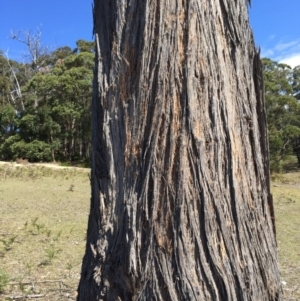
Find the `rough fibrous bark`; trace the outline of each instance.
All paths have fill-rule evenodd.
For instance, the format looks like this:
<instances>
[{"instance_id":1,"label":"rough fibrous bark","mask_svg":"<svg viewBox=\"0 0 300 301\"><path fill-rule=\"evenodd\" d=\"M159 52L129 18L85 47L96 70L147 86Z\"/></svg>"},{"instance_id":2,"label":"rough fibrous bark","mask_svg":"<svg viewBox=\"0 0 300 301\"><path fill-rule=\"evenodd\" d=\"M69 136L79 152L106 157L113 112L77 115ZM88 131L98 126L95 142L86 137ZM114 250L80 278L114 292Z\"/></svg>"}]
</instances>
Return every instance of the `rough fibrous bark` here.
<instances>
[{"instance_id":1,"label":"rough fibrous bark","mask_svg":"<svg viewBox=\"0 0 300 301\"><path fill-rule=\"evenodd\" d=\"M89 218L86 249L78 292L78 300L141 300L173 301L186 300L243 301L282 300L277 260L272 198L270 193L268 148L263 96L262 75L259 56L255 49L249 24L246 0L94 0L94 28L97 45L93 105L93 152L91 209Z\"/></svg>"}]
</instances>

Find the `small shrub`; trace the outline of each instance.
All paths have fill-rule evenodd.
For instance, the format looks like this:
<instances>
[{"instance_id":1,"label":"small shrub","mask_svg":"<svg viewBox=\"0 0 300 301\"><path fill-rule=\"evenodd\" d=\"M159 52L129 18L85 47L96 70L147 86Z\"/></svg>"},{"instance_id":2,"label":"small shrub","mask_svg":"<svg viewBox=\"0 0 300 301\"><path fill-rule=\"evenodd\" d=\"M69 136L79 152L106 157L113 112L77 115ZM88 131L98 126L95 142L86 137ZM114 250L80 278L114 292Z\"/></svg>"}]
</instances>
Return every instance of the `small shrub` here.
<instances>
[{"instance_id":1,"label":"small shrub","mask_svg":"<svg viewBox=\"0 0 300 301\"><path fill-rule=\"evenodd\" d=\"M14 155L14 159L21 158L25 158L29 160L31 162L38 162L43 161L47 162L51 161L51 149L50 145L42 141L36 140L33 141L29 143L24 142L26 141L21 140L11 145L11 150Z\"/></svg>"},{"instance_id":2,"label":"small shrub","mask_svg":"<svg viewBox=\"0 0 300 301\"><path fill-rule=\"evenodd\" d=\"M21 139L19 135L17 134L7 138L0 147L0 154L1 160L12 160L14 157L14 153L12 147L15 143L18 143Z\"/></svg>"}]
</instances>

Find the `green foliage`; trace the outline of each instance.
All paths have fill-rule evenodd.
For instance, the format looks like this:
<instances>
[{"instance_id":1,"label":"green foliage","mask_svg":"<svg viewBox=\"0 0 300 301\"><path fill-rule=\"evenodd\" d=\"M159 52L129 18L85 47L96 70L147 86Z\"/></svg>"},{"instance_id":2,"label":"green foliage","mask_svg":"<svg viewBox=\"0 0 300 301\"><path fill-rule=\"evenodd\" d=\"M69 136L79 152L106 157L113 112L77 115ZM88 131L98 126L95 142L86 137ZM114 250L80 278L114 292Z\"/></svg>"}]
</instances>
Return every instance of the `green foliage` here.
<instances>
[{"instance_id":1,"label":"green foliage","mask_svg":"<svg viewBox=\"0 0 300 301\"><path fill-rule=\"evenodd\" d=\"M48 121L42 123L48 125L48 128L44 128L44 140L51 144L52 148L58 156L71 161L76 158L86 159L89 155L90 141L87 137L90 137L91 120L90 103L92 92L93 67L94 63L94 54L83 50L89 50L85 47L91 47L90 41L85 44L81 41L78 45L81 45L76 53L71 52L65 48L63 53L68 55L64 59L60 59L58 63L53 66L50 73L38 73L29 81L24 90L37 98L33 101L38 105L35 108L35 114L43 115L43 119ZM56 55L63 52L59 51Z\"/></svg>"},{"instance_id":2,"label":"green foliage","mask_svg":"<svg viewBox=\"0 0 300 301\"><path fill-rule=\"evenodd\" d=\"M9 79L8 77L1 74L0 77L0 98L2 101L6 99L7 95L9 95L10 91L10 84Z\"/></svg>"},{"instance_id":3,"label":"green foliage","mask_svg":"<svg viewBox=\"0 0 300 301\"><path fill-rule=\"evenodd\" d=\"M51 161L51 149L50 145L42 141L37 140L27 143L23 140L22 141L20 137L17 133L17 135L11 136L4 141L0 148L0 155L2 160L15 160L19 158L25 158L32 162L37 162L44 161L46 162Z\"/></svg>"},{"instance_id":4,"label":"green foliage","mask_svg":"<svg viewBox=\"0 0 300 301\"><path fill-rule=\"evenodd\" d=\"M296 66L293 70L293 83L292 85L295 98L297 98L297 100L300 100L300 66Z\"/></svg>"},{"instance_id":5,"label":"green foliage","mask_svg":"<svg viewBox=\"0 0 300 301\"><path fill-rule=\"evenodd\" d=\"M62 249L58 249L53 246L51 246L51 247L45 250L47 258L47 260L42 262L42 265L51 265L54 258L55 259L57 257L58 253L62 252Z\"/></svg>"},{"instance_id":6,"label":"green foliage","mask_svg":"<svg viewBox=\"0 0 300 301\"><path fill-rule=\"evenodd\" d=\"M300 104L295 96L299 91L299 84L295 80L299 78L297 66L293 71L290 66L276 62L266 58L262 59L264 74L266 109L269 133L270 164L272 171L280 172L282 168L282 161L292 154L297 153L297 149L299 149L299 161L300 159L300 147L299 140L300 134Z\"/></svg>"},{"instance_id":7,"label":"green foliage","mask_svg":"<svg viewBox=\"0 0 300 301\"><path fill-rule=\"evenodd\" d=\"M21 140L20 136L17 134L7 138L0 146L0 154L1 160L5 160L8 161L13 159L15 154L14 153L12 147L13 145Z\"/></svg>"},{"instance_id":8,"label":"green foliage","mask_svg":"<svg viewBox=\"0 0 300 301\"><path fill-rule=\"evenodd\" d=\"M8 279L9 280L7 275L1 268L0 270L0 293L3 293L8 283Z\"/></svg>"},{"instance_id":9,"label":"green foliage","mask_svg":"<svg viewBox=\"0 0 300 301\"><path fill-rule=\"evenodd\" d=\"M0 105L0 143L2 142L11 135L15 134L15 131L17 127L18 122L16 113L15 109L12 105L8 104L3 104L5 105Z\"/></svg>"},{"instance_id":10,"label":"green foliage","mask_svg":"<svg viewBox=\"0 0 300 301\"><path fill-rule=\"evenodd\" d=\"M94 48L95 46L94 42L91 42L83 40L82 41L81 39L76 42L77 48L73 51L76 52L89 52L93 53L94 52Z\"/></svg>"},{"instance_id":11,"label":"green foliage","mask_svg":"<svg viewBox=\"0 0 300 301\"><path fill-rule=\"evenodd\" d=\"M53 66L59 62L64 59L68 56L73 53L71 48L67 46L63 46L65 47L60 47L53 51L49 56L46 61L48 65L52 65Z\"/></svg>"},{"instance_id":12,"label":"green foliage","mask_svg":"<svg viewBox=\"0 0 300 301\"><path fill-rule=\"evenodd\" d=\"M20 105L12 103L9 95L14 88L9 79L11 72L5 58L0 56L0 66L5 66L6 73L0 79L0 88L4 91L0 95L0 100L3 99L0 109L0 159L5 160L13 160L17 158L23 158L33 162L42 161L54 161L58 159L64 161L70 161L75 160L88 163L90 154L91 119L90 104L92 96L92 88L94 57L94 42L78 40L76 49L72 51L69 47L61 47L49 54L45 54L40 59L43 64L33 72L25 72L33 69L26 65L11 61L15 73L22 85L22 97L21 102L25 109L20 109Z\"/></svg>"},{"instance_id":13,"label":"green foliage","mask_svg":"<svg viewBox=\"0 0 300 301\"><path fill-rule=\"evenodd\" d=\"M29 160L31 162L39 162L43 161L47 162L51 161L51 149L50 145L42 141L36 140L33 141L29 143L26 143L26 142L22 140L15 143L11 146L12 151L14 155L13 159L21 158L25 158Z\"/></svg>"},{"instance_id":14,"label":"green foliage","mask_svg":"<svg viewBox=\"0 0 300 301\"><path fill-rule=\"evenodd\" d=\"M6 239L1 239L0 242L2 242L4 246L6 251L8 251L12 249L12 246L17 236L15 235L12 236Z\"/></svg>"}]
</instances>

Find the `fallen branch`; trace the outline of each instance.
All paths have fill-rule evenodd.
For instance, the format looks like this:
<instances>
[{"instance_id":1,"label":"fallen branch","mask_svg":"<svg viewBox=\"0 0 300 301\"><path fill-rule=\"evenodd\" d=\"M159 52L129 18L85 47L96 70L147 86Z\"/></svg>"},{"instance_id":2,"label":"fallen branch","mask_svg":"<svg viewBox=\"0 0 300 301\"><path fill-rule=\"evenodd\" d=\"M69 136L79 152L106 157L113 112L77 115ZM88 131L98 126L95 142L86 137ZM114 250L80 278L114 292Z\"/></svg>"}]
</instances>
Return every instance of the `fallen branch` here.
<instances>
[{"instance_id":1,"label":"fallen branch","mask_svg":"<svg viewBox=\"0 0 300 301\"><path fill-rule=\"evenodd\" d=\"M45 280L43 281L36 281L20 282L11 282L7 284L10 285L29 285L33 284L46 283L61 283L65 285L66 286L68 285L64 284L63 280Z\"/></svg>"},{"instance_id":2,"label":"fallen branch","mask_svg":"<svg viewBox=\"0 0 300 301\"><path fill-rule=\"evenodd\" d=\"M3 296L7 299L13 300L20 299L27 299L40 298L46 296L43 294L34 294L36 295L32 295L16 296L9 296L5 295Z\"/></svg>"}]
</instances>

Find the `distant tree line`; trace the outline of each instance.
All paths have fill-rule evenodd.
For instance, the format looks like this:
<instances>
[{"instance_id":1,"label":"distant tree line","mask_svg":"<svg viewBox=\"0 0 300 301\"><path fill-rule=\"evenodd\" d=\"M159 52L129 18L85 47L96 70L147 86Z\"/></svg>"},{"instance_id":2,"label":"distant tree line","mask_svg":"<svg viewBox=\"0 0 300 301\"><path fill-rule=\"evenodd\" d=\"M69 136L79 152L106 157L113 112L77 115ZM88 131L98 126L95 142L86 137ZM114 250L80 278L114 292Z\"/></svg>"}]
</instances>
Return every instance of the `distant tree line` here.
<instances>
[{"instance_id":1,"label":"distant tree line","mask_svg":"<svg viewBox=\"0 0 300 301\"><path fill-rule=\"evenodd\" d=\"M31 162L45 161L80 162L89 162L91 150L91 114L90 105L92 94L92 87L94 60L94 42L78 40L76 48L60 47L49 53L40 50L40 56L36 56L26 63L21 63L10 59L0 50L0 160L10 161L19 158L27 159ZM267 58L262 58L264 74L265 96L269 135L271 170L277 172L281 170L283 161L290 155L296 155L300 168L300 65L294 68ZM19 35L13 35L16 39L20 40Z\"/></svg>"},{"instance_id":2,"label":"distant tree line","mask_svg":"<svg viewBox=\"0 0 300 301\"><path fill-rule=\"evenodd\" d=\"M283 161L290 155L296 155L298 160L298 167L300 167L300 83L300 66L298 66L293 69L289 66L285 64L279 63L267 58L262 59L264 78L266 111L267 115L269 138L270 161L271 171L279 172L282 168Z\"/></svg>"},{"instance_id":3,"label":"distant tree line","mask_svg":"<svg viewBox=\"0 0 300 301\"><path fill-rule=\"evenodd\" d=\"M62 161L89 162L91 147L91 120L90 103L92 95L92 86L94 59L94 42L78 40L76 50L69 47L61 47L47 54L43 53L27 63L20 63L9 59L4 53L0 51L0 160L10 161L19 158L25 158L32 162L43 161Z\"/></svg>"}]
</instances>

